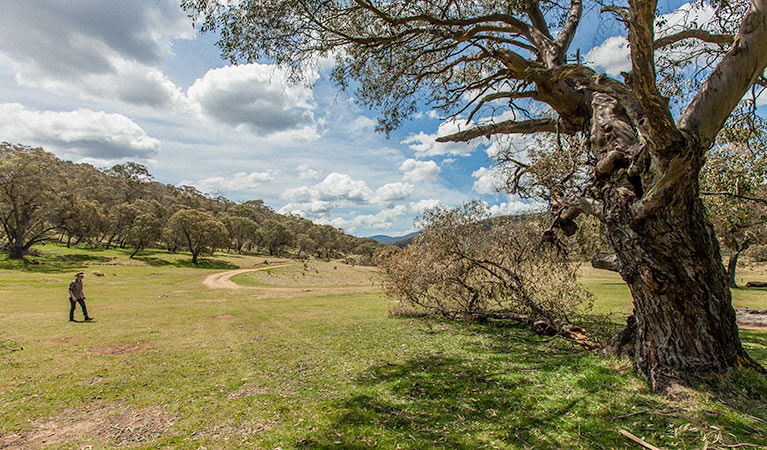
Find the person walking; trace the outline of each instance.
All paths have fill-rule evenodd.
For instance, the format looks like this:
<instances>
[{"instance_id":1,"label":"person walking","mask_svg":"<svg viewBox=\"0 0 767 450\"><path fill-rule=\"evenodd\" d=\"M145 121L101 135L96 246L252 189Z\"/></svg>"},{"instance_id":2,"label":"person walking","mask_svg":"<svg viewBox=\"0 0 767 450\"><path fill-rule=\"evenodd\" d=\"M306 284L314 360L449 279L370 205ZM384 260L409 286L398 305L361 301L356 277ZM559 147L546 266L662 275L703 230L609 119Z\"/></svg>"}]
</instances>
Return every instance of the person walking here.
<instances>
[{"instance_id":1,"label":"person walking","mask_svg":"<svg viewBox=\"0 0 767 450\"><path fill-rule=\"evenodd\" d=\"M85 303L86 298L83 291L83 283L84 273L79 271L76 275L74 280L69 284L69 296L70 304L69 321L74 322L74 312L76 308L78 302L82 310L85 321L90 321L94 319L88 315Z\"/></svg>"}]
</instances>

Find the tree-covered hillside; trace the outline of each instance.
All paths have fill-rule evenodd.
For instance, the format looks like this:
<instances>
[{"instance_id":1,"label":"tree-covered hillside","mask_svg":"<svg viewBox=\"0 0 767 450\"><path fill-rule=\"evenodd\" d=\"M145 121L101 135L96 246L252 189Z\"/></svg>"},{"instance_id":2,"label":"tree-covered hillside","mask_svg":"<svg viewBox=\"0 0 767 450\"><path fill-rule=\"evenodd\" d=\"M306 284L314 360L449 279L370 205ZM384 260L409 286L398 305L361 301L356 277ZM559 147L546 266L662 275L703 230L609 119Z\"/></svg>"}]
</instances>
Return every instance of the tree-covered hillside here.
<instances>
[{"instance_id":1,"label":"tree-covered hillside","mask_svg":"<svg viewBox=\"0 0 767 450\"><path fill-rule=\"evenodd\" d=\"M3 142L0 146L0 214L2 245L11 258L22 258L35 243L55 238L70 245L134 248L134 255L144 248L160 245L172 251L182 250L191 252L196 263L198 256L216 249L253 253L312 255L327 257L354 254L368 260L379 244L372 240L351 236L329 225L317 225L304 218L279 214L258 199L237 203L220 196L211 197L190 186L177 187L156 182L145 166L131 162L116 165L107 169L64 161L42 149Z\"/></svg>"}]
</instances>

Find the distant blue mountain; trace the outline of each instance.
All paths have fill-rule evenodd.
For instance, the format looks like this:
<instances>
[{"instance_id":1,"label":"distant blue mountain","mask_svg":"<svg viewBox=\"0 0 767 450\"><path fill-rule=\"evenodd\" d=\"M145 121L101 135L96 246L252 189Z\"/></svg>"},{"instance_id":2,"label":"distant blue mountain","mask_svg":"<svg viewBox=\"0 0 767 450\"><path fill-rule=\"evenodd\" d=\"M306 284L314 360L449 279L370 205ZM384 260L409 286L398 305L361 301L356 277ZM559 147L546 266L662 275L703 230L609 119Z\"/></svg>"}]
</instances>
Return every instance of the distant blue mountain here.
<instances>
[{"instance_id":1,"label":"distant blue mountain","mask_svg":"<svg viewBox=\"0 0 767 450\"><path fill-rule=\"evenodd\" d=\"M402 247L409 245L413 238L417 236L419 232L415 232L402 236L398 236L378 235L367 237L370 239L372 239L380 243L390 245L394 245Z\"/></svg>"}]
</instances>

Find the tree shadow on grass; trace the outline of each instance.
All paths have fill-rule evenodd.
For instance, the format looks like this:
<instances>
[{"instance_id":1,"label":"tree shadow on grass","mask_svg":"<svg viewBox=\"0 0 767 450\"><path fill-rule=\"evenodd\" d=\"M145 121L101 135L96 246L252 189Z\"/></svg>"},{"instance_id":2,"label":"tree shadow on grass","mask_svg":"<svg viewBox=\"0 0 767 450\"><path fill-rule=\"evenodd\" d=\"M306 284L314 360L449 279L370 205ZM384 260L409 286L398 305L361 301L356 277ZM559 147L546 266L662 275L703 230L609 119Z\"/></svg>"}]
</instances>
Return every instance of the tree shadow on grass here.
<instances>
[{"instance_id":1,"label":"tree shadow on grass","mask_svg":"<svg viewBox=\"0 0 767 450\"><path fill-rule=\"evenodd\" d=\"M203 258L199 259L197 264L194 264L191 259L186 258L170 260L146 256L133 258L143 262L150 266L157 267L161 267L165 266L186 268L205 269L216 269L227 270L238 269L239 266L223 260L209 259Z\"/></svg>"},{"instance_id":2,"label":"tree shadow on grass","mask_svg":"<svg viewBox=\"0 0 767 450\"><path fill-rule=\"evenodd\" d=\"M63 273L70 272L75 269L80 269L83 265L92 264L102 264L113 260L113 257L107 257L89 254L78 254L49 255L41 256L29 256L22 259L11 259L7 257L0 257L0 270L15 270L38 273Z\"/></svg>"},{"instance_id":3,"label":"tree shadow on grass","mask_svg":"<svg viewBox=\"0 0 767 450\"><path fill-rule=\"evenodd\" d=\"M296 444L300 448L331 449L359 449L377 446L386 448L421 449L440 448L466 450L479 448L540 449L583 448L624 448L630 443L617 432L623 428L659 446L699 447L711 424L736 435L727 440L767 445L767 423L759 422L754 404L744 409L724 401L710 408L704 403L695 408L677 404L650 392L646 384L634 375L629 364L599 357L591 352L583 351L560 339L546 341L522 328L493 324L463 326L445 332L444 340L458 339L460 350L414 354L403 362L373 365L358 375L352 394L331 406L339 413L327 427L311 433Z\"/></svg>"}]
</instances>

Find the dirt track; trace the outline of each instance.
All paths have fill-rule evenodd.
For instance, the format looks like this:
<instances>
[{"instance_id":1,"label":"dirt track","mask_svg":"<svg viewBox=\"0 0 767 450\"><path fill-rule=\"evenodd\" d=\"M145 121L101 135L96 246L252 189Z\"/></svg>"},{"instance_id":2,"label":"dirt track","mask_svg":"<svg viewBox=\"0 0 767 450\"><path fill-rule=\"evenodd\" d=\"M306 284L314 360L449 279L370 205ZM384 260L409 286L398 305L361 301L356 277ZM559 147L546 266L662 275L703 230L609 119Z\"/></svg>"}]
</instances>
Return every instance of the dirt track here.
<instances>
[{"instance_id":1,"label":"dirt track","mask_svg":"<svg viewBox=\"0 0 767 450\"><path fill-rule=\"evenodd\" d=\"M215 289L240 289L245 288L231 281L231 278L236 275L249 272L267 270L287 266L290 264L286 264L282 265L270 266L260 268L250 269L241 269L218 273L206 277L203 281L203 285Z\"/></svg>"}]
</instances>

